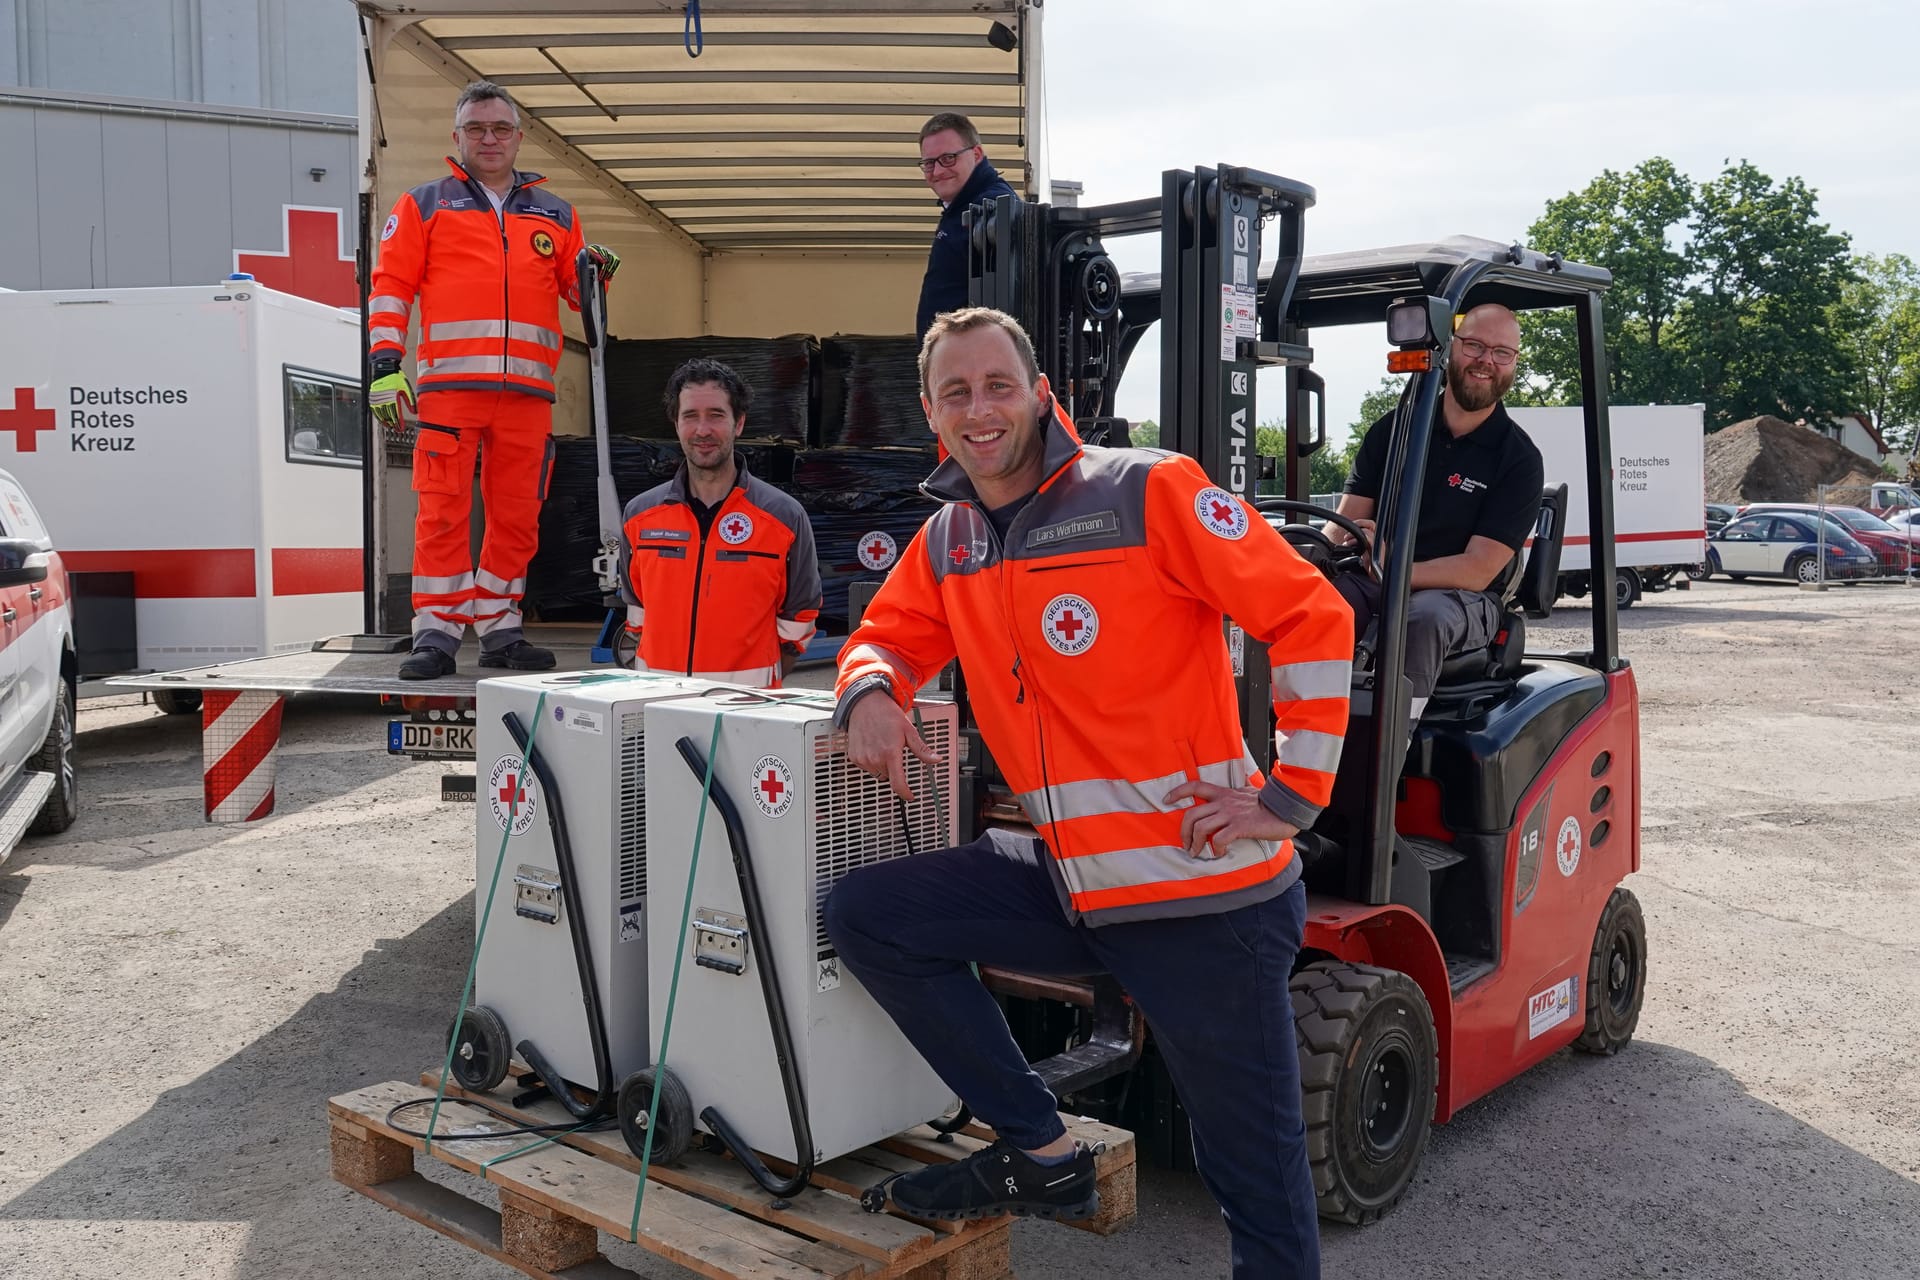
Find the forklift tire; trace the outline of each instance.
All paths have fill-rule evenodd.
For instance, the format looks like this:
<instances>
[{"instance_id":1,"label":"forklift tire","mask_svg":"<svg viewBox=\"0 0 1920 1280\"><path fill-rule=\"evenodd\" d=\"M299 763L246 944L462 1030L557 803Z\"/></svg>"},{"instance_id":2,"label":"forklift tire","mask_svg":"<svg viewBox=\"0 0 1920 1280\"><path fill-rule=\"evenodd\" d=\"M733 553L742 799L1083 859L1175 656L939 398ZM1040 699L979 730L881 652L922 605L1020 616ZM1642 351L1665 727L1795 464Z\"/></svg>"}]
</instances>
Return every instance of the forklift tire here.
<instances>
[{"instance_id":1,"label":"forklift tire","mask_svg":"<svg viewBox=\"0 0 1920 1280\"><path fill-rule=\"evenodd\" d=\"M511 1064L512 1048L503 1020L487 1006L470 1006L449 1028L449 1038L453 1043L451 1074L462 1087L472 1092L490 1092L505 1079Z\"/></svg>"},{"instance_id":2,"label":"forklift tire","mask_svg":"<svg viewBox=\"0 0 1920 1280\"><path fill-rule=\"evenodd\" d=\"M628 1148L636 1158L648 1159L646 1144L656 1071L660 1077L658 1110L653 1127L653 1142L650 1160L655 1165L673 1165L690 1150L694 1134L694 1114L691 1099L685 1087L667 1067L646 1067L627 1077L618 1090L617 1109L619 1127Z\"/></svg>"},{"instance_id":3,"label":"forklift tire","mask_svg":"<svg viewBox=\"0 0 1920 1280\"><path fill-rule=\"evenodd\" d=\"M1290 981L1299 1054L1308 1154L1320 1217L1359 1226L1384 1216L1408 1189L1426 1147L1434 1110L1438 1076L1437 1041L1430 1007L1419 985L1404 973L1374 966L1325 961L1304 966Z\"/></svg>"},{"instance_id":4,"label":"forklift tire","mask_svg":"<svg viewBox=\"0 0 1920 1280\"><path fill-rule=\"evenodd\" d=\"M1574 1047L1591 1054L1611 1056L1630 1041L1636 1027L1645 992L1647 950L1644 917L1634 893L1624 888L1616 888L1602 913L1594 939L1586 985L1586 1013L1584 1030Z\"/></svg>"},{"instance_id":5,"label":"forklift tire","mask_svg":"<svg viewBox=\"0 0 1920 1280\"><path fill-rule=\"evenodd\" d=\"M203 700L202 691L195 689L164 689L152 691L154 705L163 713L169 715L180 715L193 714L200 711Z\"/></svg>"}]
</instances>

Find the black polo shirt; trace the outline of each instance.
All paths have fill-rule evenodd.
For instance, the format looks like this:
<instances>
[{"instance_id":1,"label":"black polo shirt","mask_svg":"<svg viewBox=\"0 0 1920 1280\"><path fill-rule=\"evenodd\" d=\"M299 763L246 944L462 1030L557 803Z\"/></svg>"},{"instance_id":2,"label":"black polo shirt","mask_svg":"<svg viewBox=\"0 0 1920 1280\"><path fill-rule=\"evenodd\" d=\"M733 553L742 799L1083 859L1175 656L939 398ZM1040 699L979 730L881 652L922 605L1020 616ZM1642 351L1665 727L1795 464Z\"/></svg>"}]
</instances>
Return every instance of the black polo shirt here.
<instances>
[{"instance_id":1,"label":"black polo shirt","mask_svg":"<svg viewBox=\"0 0 1920 1280\"><path fill-rule=\"evenodd\" d=\"M1413 555L1418 562L1464 553L1472 536L1488 537L1519 551L1534 528L1543 492L1544 466L1538 449L1501 405L1497 404L1490 416L1475 429L1456 439L1445 424L1444 412L1435 412ZM1349 493L1378 501L1384 480L1391 435L1391 412L1373 424L1364 437L1344 489Z\"/></svg>"}]
</instances>

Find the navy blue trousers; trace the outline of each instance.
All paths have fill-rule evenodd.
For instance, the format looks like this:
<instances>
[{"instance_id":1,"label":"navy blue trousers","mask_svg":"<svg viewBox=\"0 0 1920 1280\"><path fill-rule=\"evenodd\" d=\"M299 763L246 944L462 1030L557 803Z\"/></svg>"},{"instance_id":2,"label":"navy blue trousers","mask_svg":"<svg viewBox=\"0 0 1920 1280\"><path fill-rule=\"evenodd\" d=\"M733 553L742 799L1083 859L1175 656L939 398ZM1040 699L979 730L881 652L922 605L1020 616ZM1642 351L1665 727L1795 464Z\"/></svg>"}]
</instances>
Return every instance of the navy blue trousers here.
<instances>
[{"instance_id":1,"label":"navy blue trousers","mask_svg":"<svg viewBox=\"0 0 1920 1280\"><path fill-rule=\"evenodd\" d=\"M838 884L826 904L826 927L845 967L858 977L932 1067L981 1120L1022 1149L1037 1149L1063 1134L1055 1100L1015 1043L995 1000L968 968L969 960L1043 976L1113 975L1144 1013L1190 1118L1196 1164L1230 1231L1234 1280L1316 1280L1320 1274L1316 1208L1307 1157L1289 978L1302 938L1306 897L1300 884L1266 902L1221 914L1090 927L1068 922L1038 841L994 832L970 844L857 869Z\"/></svg>"}]
</instances>

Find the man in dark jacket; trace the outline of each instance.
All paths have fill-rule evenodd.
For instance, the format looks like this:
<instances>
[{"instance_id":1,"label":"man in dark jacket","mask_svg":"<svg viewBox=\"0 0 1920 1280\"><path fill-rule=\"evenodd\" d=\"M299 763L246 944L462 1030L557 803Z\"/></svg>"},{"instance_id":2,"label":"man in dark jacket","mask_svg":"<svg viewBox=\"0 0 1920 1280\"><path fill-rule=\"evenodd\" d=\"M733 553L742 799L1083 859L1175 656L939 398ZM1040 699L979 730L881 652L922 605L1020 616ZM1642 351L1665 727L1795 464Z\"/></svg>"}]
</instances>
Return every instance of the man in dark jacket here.
<instances>
[{"instance_id":1,"label":"man in dark jacket","mask_svg":"<svg viewBox=\"0 0 1920 1280\"><path fill-rule=\"evenodd\" d=\"M963 212L974 204L1015 193L984 155L977 129L965 115L942 112L931 117L920 130L920 169L943 208L928 260L917 311L915 336L922 340L938 314L967 306L968 251L962 225Z\"/></svg>"}]
</instances>

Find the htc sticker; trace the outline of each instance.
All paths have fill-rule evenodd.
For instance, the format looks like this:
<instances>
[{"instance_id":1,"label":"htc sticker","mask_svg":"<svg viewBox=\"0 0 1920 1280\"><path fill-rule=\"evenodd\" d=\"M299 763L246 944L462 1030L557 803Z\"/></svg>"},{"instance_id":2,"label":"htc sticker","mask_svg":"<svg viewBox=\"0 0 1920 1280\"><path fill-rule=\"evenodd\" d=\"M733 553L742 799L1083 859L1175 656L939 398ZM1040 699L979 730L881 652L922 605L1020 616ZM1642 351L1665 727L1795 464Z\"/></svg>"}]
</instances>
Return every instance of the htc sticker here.
<instances>
[{"instance_id":1,"label":"htc sticker","mask_svg":"<svg viewBox=\"0 0 1920 1280\"><path fill-rule=\"evenodd\" d=\"M761 758L754 767L753 797L757 805L767 817L780 818L792 807L794 795L791 772L786 764L777 757L769 755Z\"/></svg>"},{"instance_id":2,"label":"htc sticker","mask_svg":"<svg viewBox=\"0 0 1920 1280\"><path fill-rule=\"evenodd\" d=\"M494 819L502 830L508 830L509 816L512 820L511 834L516 837L524 834L534 823L538 808L538 782L526 774L521 757L510 754L497 761L489 775L487 800Z\"/></svg>"},{"instance_id":3,"label":"htc sticker","mask_svg":"<svg viewBox=\"0 0 1920 1280\"><path fill-rule=\"evenodd\" d=\"M1547 1031L1568 1021L1578 1010L1577 978L1570 977L1555 985L1528 998L1528 1040L1536 1039Z\"/></svg>"},{"instance_id":4,"label":"htc sticker","mask_svg":"<svg viewBox=\"0 0 1920 1280\"><path fill-rule=\"evenodd\" d=\"M889 568L898 557L897 541L888 533L877 530L864 535L859 539L857 553L860 563L869 570L883 570Z\"/></svg>"},{"instance_id":5,"label":"htc sticker","mask_svg":"<svg viewBox=\"0 0 1920 1280\"><path fill-rule=\"evenodd\" d=\"M1577 818L1569 815L1559 829L1556 845L1556 861L1561 874L1565 877L1571 877L1578 868L1581 855L1581 828Z\"/></svg>"}]
</instances>

